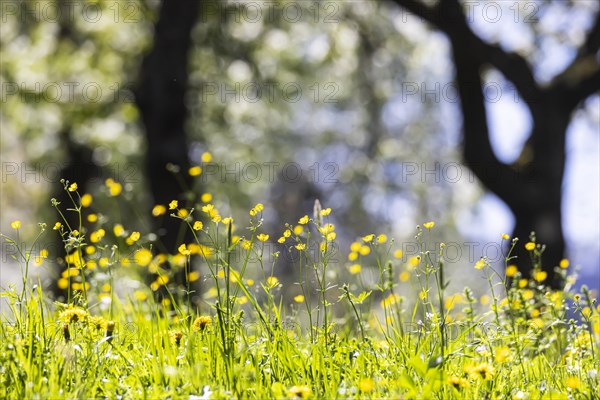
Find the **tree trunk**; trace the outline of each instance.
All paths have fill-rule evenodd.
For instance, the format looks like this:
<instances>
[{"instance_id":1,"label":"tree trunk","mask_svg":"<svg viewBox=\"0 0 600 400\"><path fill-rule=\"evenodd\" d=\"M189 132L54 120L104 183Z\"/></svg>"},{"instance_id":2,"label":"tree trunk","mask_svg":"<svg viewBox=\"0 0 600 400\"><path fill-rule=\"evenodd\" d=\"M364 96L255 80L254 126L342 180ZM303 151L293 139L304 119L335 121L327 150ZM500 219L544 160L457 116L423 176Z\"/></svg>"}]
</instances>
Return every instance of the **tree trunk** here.
<instances>
[{"instance_id":1,"label":"tree trunk","mask_svg":"<svg viewBox=\"0 0 600 400\"><path fill-rule=\"evenodd\" d=\"M198 18L200 1L169 0L162 2L159 19L155 26L154 47L144 59L141 70L141 77L136 97L146 131L147 144L146 169L149 185L154 204L168 205L171 200L183 200L186 192L190 186L188 148L184 126L188 115L184 100L188 79L188 55L191 44L191 32ZM180 220L167 216L155 219L155 231L159 236L159 240L156 244L161 251L172 253L185 237L185 228Z\"/></svg>"}]
</instances>

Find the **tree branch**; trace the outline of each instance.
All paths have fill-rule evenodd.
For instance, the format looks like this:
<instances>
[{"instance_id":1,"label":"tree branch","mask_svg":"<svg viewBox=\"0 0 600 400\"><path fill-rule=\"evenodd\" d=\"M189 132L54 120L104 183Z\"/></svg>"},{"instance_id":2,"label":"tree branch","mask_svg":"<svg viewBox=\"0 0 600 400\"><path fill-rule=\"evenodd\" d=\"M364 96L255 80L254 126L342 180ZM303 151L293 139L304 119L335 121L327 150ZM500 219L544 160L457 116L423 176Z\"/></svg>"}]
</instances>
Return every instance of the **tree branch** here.
<instances>
[{"instance_id":1,"label":"tree branch","mask_svg":"<svg viewBox=\"0 0 600 400\"><path fill-rule=\"evenodd\" d=\"M466 47L469 42L470 50L470 57L476 57L481 64L487 63L498 69L507 79L511 81L527 104L531 105L539 100L541 93L530 67L525 59L516 53L507 53L498 46L487 43L474 33L469 26L458 1L454 0L442 0L437 8L428 7L420 2L413 0L394 0L395 3L416 15L424 19L445 33L448 37Z\"/></svg>"}]
</instances>

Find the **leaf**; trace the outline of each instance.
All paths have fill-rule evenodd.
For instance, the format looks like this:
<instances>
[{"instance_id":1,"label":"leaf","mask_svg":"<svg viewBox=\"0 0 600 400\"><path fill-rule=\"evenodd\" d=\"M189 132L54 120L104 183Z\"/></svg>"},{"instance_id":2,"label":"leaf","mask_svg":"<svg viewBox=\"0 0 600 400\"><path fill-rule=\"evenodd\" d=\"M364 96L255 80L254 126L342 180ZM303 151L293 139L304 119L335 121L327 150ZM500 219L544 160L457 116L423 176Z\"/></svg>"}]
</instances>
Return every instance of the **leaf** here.
<instances>
[{"instance_id":1,"label":"leaf","mask_svg":"<svg viewBox=\"0 0 600 400\"><path fill-rule=\"evenodd\" d=\"M416 355L409 359L408 364L413 367L419 376L424 377L427 373L428 368L424 361L417 355Z\"/></svg>"}]
</instances>

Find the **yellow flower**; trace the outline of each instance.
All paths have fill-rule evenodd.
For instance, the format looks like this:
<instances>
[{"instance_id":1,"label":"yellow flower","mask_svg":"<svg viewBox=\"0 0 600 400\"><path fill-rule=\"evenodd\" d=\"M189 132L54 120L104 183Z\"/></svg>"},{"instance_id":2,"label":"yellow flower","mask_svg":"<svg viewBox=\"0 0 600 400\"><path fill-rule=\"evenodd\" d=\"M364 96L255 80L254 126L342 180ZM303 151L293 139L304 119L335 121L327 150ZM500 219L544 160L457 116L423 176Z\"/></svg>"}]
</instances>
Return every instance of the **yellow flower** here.
<instances>
[{"instance_id":1,"label":"yellow flower","mask_svg":"<svg viewBox=\"0 0 600 400\"><path fill-rule=\"evenodd\" d=\"M401 282L407 282L410 278L410 273L407 271L403 271L402 273L401 271L399 278Z\"/></svg>"},{"instance_id":2,"label":"yellow flower","mask_svg":"<svg viewBox=\"0 0 600 400\"><path fill-rule=\"evenodd\" d=\"M197 166L192 166L194 167L189 168L188 173L191 176L196 176L200 175L202 171L201 167Z\"/></svg>"},{"instance_id":3,"label":"yellow flower","mask_svg":"<svg viewBox=\"0 0 600 400\"><path fill-rule=\"evenodd\" d=\"M136 242L140 237L140 232L134 231L134 233L133 231L129 237L129 238L132 242Z\"/></svg>"},{"instance_id":4,"label":"yellow flower","mask_svg":"<svg viewBox=\"0 0 600 400\"><path fill-rule=\"evenodd\" d=\"M370 234L365 236L362 238L363 241L367 243L371 242L374 238L375 235L374 234Z\"/></svg>"},{"instance_id":5,"label":"yellow flower","mask_svg":"<svg viewBox=\"0 0 600 400\"><path fill-rule=\"evenodd\" d=\"M543 282L547 277L547 272L545 271L536 271L534 274L534 279L539 282Z\"/></svg>"},{"instance_id":6,"label":"yellow flower","mask_svg":"<svg viewBox=\"0 0 600 400\"><path fill-rule=\"evenodd\" d=\"M281 244L285 243L286 238L282 236L283 237L278 238L277 242Z\"/></svg>"},{"instance_id":7,"label":"yellow flower","mask_svg":"<svg viewBox=\"0 0 600 400\"><path fill-rule=\"evenodd\" d=\"M212 154L209 152L204 152L201 156L201 160L203 163L207 163L211 162L212 158Z\"/></svg>"},{"instance_id":8,"label":"yellow flower","mask_svg":"<svg viewBox=\"0 0 600 400\"><path fill-rule=\"evenodd\" d=\"M212 318L209 316L198 316L194 321L192 325L192 330L194 331L198 331L202 332L208 328L212 325Z\"/></svg>"},{"instance_id":9,"label":"yellow flower","mask_svg":"<svg viewBox=\"0 0 600 400\"><path fill-rule=\"evenodd\" d=\"M178 248L179 253L185 256L189 256L191 253L191 251L187 249L185 242L184 244L181 244Z\"/></svg>"},{"instance_id":10,"label":"yellow flower","mask_svg":"<svg viewBox=\"0 0 600 400\"><path fill-rule=\"evenodd\" d=\"M119 195L121 193L122 189L122 185L119 183L114 181L114 180L110 178L105 181L106 186L109 188L109 192L111 196L115 197Z\"/></svg>"},{"instance_id":11,"label":"yellow flower","mask_svg":"<svg viewBox=\"0 0 600 400\"><path fill-rule=\"evenodd\" d=\"M172 200L169 204L169 210L173 210L177 208L178 206L178 201L176 200Z\"/></svg>"},{"instance_id":12,"label":"yellow flower","mask_svg":"<svg viewBox=\"0 0 600 400\"><path fill-rule=\"evenodd\" d=\"M138 290L137 289L134 293L134 298L139 301L144 301L147 299L147 295L144 291Z\"/></svg>"},{"instance_id":13,"label":"yellow flower","mask_svg":"<svg viewBox=\"0 0 600 400\"><path fill-rule=\"evenodd\" d=\"M301 235L304 231L304 230L303 226L299 225L296 225L293 231L295 235Z\"/></svg>"},{"instance_id":14,"label":"yellow flower","mask_svg":"<svg viewBox=\"0 0 600 400\"><path fill-rule=\"evenodd\" d=\"M273 287L279 284L279 281L277 277L273 276L269 276L267 279L267 285L272 288Z\"/></svg>"},{"instance_id":15,"label":"yellow flower","mask_svg":"<svg viewBox=\"0 0 600 400\"><path fill-rule=\"evenodd\" d=\"M507 277L511 277L515 276L518 271L518 269L516 265L509 265L506 269L506 275Z\"/></svg>"},{"instance_id":16,"label":"yellow flower","mask_svg":"<svg viewBox=\"0 0 600 400\"><path fill-rule=\"evenodd\" d=\"M62 226L63 225L59 222L56 222L54 225L53 230L60 230Z\"/></svg>"},{"instance_id":17,"label":"yellow flower","mask_svg":"<svg viewBox=\"0 0 600 400\"><path fill-rule=\"evenodd\" d=\"M242 248L246 250L250 250L253 246L253 244L252 242L248 240L244 240L244 242L242 244Z\"/></svg>"},{"instance_id":18,"label":"yellow flower","mask_svg":"<svg viewBox=\"0 0 600 400\"><path fill-rule=\"evenodd\" d=\"M565 383L567 387L573 390L576 390L580 388L580 380L575 376L571 376L566 379Z\"/></svg>"},{"instance_id":19,"label":"yellow flower","mask_svg":"<svg viewBox=\"0 0 600 400\"><path fill-rule=\"evenodd\" d=\"M207 203L211 202L213 198L212 194L208 193L203 193L200 198L201 202L206 203Z\"/></svg>"},{"instance_id":20,"label":"yellow flower","mask_svg":"<svg viewBox=\"0 0 600 400\"><path fill-rule=\"evenodd\" d=\"M528 284L528 280L526 279L520 279L518 283L519 288L525 288Z\"/></svg>"},{"instance_id":21,"label":"yellow flower","mask_svg":"<svg viewBox=\"0 0 600 400\"><path fill-rule=\"evenodd\" d=\"M302 295L298 295L294 297L294 301L297 303L303 303L305 299L306 298Z\"/></svg>"},{"instance_id":22,"label":"yellow flower","mask_svg":"<svg viewBox=\"0 0 600 400\"><path fill-rule=\"evenodd\" d=\"M419 297L422 301L423 300L427 299L428 295L428 291L424 289L422 289L419 293Z\"/></svg>"},{"instance_id":23,"label":"yellow flower","mask_svg":"<svg viewBox=\"0 0 600 400\"><path fill-rule=\"evenodd\" d=\"M10 224L13 229L18 230L21 226L21 221L17 220L14 221L10 223L12 224Z\"/></svg>"},{"instance_id":24,"label":"yellow flower","mask_svg":"<svg viewBox=\"0 0 600 400\"><path fill-rule=\"evenodd\" d=\"M318 228L319 232L325 236L326 236L330 233L334 232L335 228L335 227L333 224L329 223L323 226Z\"/></svg>"},{"instance_id":25,"label":"yellow flower","mask_svg":"<svg viewBox=\"0 0 600 400\"><path fill-rule=\"evenodd\" d=\"M536 246L535 243L531 242L527 242L524 247L525 247L526 250L530 251L534 250Z\"/></svg>"},{"instance_id":26,"label":"yellow flower","mask_svg":"<svg viewBox=\"0 0 600 400\"><path fill-rule=\"evenodd\" d=\"M387 242L388 238L387 235L383 234L379 234L381 235L377 236L377 242L379 243L383 243Z\"/></svg>"},{"instance_id":27,"label":"yellow flower","mask_svg":"<svg viewBox=\"0 0 600 400\"><path fill-rule=\"evenodd\" d=\"M448 383L454 387L455 388L460 390L469 386L469 381L466 379L461 377L455 376L450 376L448 379Z\"/></svg>"},{"instance_id":28,"label":"yellow flower","mask_svg":"<svg viewBox=\"0 0 600 400\"><path fill-rule=\"evenodd\" d=\"M222 221L225 225L229 225L229 224L233 223L233 218L231 217L225 217L227 218L223 218Z\"/></svg>"},{"instance_id":29,"label":"yellow flower","mask_svg":"<svg viewBox=\"0 0 600 400\"><path fill-rule=\"evenodd\" d=\"M431 229L435 226L435 222L434 221L431 221L423 223L423 226L427 229Z\"/></svg>"},{"instance_id":30,"label":"yellow flower","mask_svg":"<svg viewBox=\"0 0 600 400\"><path fill-rule=\"evenodd\" d=\"M208 214L209 214L209 216L213 213L214 209L214 205L212 204L207 204L203 206L202 207L202 211Z\"/></svg>"},{"instance_id":31,"label":"yellow flower","mask_svg":"<svg viewBox=\"0 0 600 400\"><path fill-rule=\"evenodd\" d=\"M560 268L562 269L566 269L568 268L570 264L568 259L562 259L559 264Z\"/></svg>"},{"instance_id":32,"label":"yellow flower","mask_svg":"<svg viewBox=\"0 0 600 400\"><path fill-rule=\"evenodd\" d=\"M358 386L360 391L364 393L366 393L370 392L375 388L375 384L373 380L369 378L364 378L359 382Z\"/></svg>"},{"instance_id":33,"label":"yellow flower","mask_svg":"<svg viewBox=\"0 0 600 400\"><path fill-rule=\"evenodd\" d=\"M482 257L482 259L478 260L475 264L474 268L480 270L484 268L485 264L485 261Z\"/></svg>"},{"instance_id":34,"label":"yellow flower","mask_svg":"<svg viewBox=\"0 0 600 400\"><path fill-rule=\"evenodd\" d=\"M509 240L510 238L511 237L507 234L505 233L501 235L501 238L504 240Z\"/></svg>"},{"instance_id":35,"label":"yellow flower","mask_svg":"<svg viewBox=\"0 0 600 400\"><path fill-rule=\"evenodd\" d=\"M98 219L97 215L95 214L89 214L87 217L87 219L88 221L93 223L97 221Z\"/></svg>"},{"instance_id":36,"label":"yellow flower","mask_svg":"<svg viewBox=\"0 0 600 400\"><path fill-rule=\"evenodd\" d=\"M492 366L487 363L482 363L475 366L465 368L467 373L468 372L472 379L476 379L491 380L494 374L495 374L495 370Z\"/></svg>"},{"instance_id":37,"label":"yellow flower","mask_svg":"<svg viewBox=\"0 0 600 400\"><path fill-rule=\"evenodd\" d=\"M302 250L306 250L306 244L302 243L300 243L295 246L296 249L302 251Z\"/></svg>"},{"instance_id":38,"label":"yellow flower","mask_svg":"<svg viewBox=\"0 0 600 400\"><path fill-rule=\"evenodd\" d=\"M221 216L217 214L213 215L212 216L212 221L215 223L217 223L221 221Z\"/></svg>"},{"instance_id":39,"label":"yellow flower","mask_svg":"<svg viewBox=\"0 0 600 400\"><path fill-rule=\"evenodd\" d=\"M354 264L349 267L349 269L350 273L354 275L355 275L361 272L361 265L357 264Z\"/></svg>"},{"instance_id":40,"label":"yellow flower","mask_svg":"<svg viewBox=\"0 0 600 400\"><path fill-rule=\"evenodd\" d=\"M257 212L262 212L264 209L264 205L261 203L257 203L254 208Z\"/></svg>"},{"instance_id":41,"label":"yellow flower","mask_svg":"<svg viewBox=\"0 0 600 400\"><path fill-rule=\"evenodd\" d=\"M197 231L202 229L203 227L203 223L200 221L195 221L193 227L193 229Z\"/></svg>"},{"instance_id":42,"label":"yellow flower","mask_svg":"<svg viewBox=\"0 0 600 400\"><path fill-rule=\"evenodd\" d=\"M408 261L408 267L409 271L411 271L415 269L420 263L421 261L421 257L418 255L414 256L412 256Z\"/></svg>"},{"instance_id":43,"label":"yellow flower","mask_svg":"<svg viewBox=\"0 0 600 400\"><path fill-rule=\"evenodd\" d=\"M77 182L76 184L75 182L73 183L68 187L68 191L73 192L75 192L78 188Z\"/></svg>"},{"instance_id":44,"label":"yellow flower","mask_svg":"<svg viewBox=\"0 0 600 400\"><path fill-rule=\"evenodd\" d=\"M297 398L304 399L309 398L312 394L312 393L311 389L307 386L294 386L290 388L289 388L287 392L287 396L293 398Z\"/></svg>"},{"instance_id":45,"label":"yellow flower","mask_svg":"<svg viewBox=\"0 0 600 400\"><path fill-rule=\"evenodd\" d=\"M286 229L283 233L283 237L288 238L291 236L291 231L288 229Z\"/></svg>"},{"instance_id":46,"label":"yellow flower","mask_svg":"<svg viewBox=\"0 0 600 400\"><path fill-rule=\"evenodd\" d=\"M185 218L189 213L184 207L183 209L179 209L177 213L177 216L181 218Z\"/></svg>"},{"instance_id":47,"label":"yellow flower","mask_svg":"<svg viewBox=\"0 0 600 400\"><path fill-rule=\"evenodd\" d=\"M399 249L395 251L393 255L395 259L401 259L403 256L403 251Z\"/></svg>"},{"instance_id":48,"label":"yellow flower","mask_svg":"<svg viewBox=\"0 0 600 400\"><path fill-rule=\"evenodd\" d=\"M87 319L88 315L87 311L79 307L76 307L70 304L65 310L60 313L58 319L62 322L67 324L70 323L75 323L79 321L83 321Z\"/></svg>"},{"instance_id":49,"label":"yellow flower","mask_svg":"<svg viewBox=\"0 0 600 400\"><path fill-rule=\"evenodd\" d=\"M75 237L79 236L80 232L77 230L73 230L71 233L72 236Z\"/></svg>"},{"instance_id":50,"label":"yellow flower","mask_svg":"<svg viewBox=\"0 0 600 400\"><path fill-rule=\"evenodd\" d=\"M482 295L480 298L480 302L482 305L486 305L490 303L490 296L488 295Z\"/></svg>"},{"instance_id":51,"label":"yellow flower","mask_svg":"<svg viewBox=\"0 0 600 400\"><path fill-rule=\"evenodd\" d=\"M349 253L348 258L349 261L354 261L358 259L358 253L354 252L350 252L352 253Z\"/></svg>"},{"instance_id":52,"label":"yellow flower","mask_svg":"<svg viewBox=\"0 0 600 400\"><path fill-rule=\"evenodd\" d=\"M141 266L147 266L152 260L153 256L151 251L147 249L142 248L142 249L137 250L134 256L135 258L136 263Z\"/></svg>"},{"instance_id":53,"label":"yellow flower","mask_svg":"<svg viewBox=\"0 0 600 400\"><path fill-rule=\"evenodd\" d=\"M269 238L269 235L267 234L260 233L262 234L257 235L257 239L262 242L266 242Z\"/></svg>"},{"instance_id":54,"label":"yellow flower","mask_svg":"<svg viewBox=\"0 0 600 400\"><path fill-rule=\"evenodd\" d=\"M81 206L85 208L90 206L92 202L92 195L90 194L84 194L81 198Z\"/></svg>"},{"instance_id":55,"label":"yellow flower","mask_svg":"<svg viewBox=\"0 0 600 400\"><path fill-rule=\"evenodd\" d=\"M309 222L309 218L308 215L306 215L304 216L298 220L298 222L300 225L304 225L308 223Z\"/></svg>"},{"instance_id":56,"label":"yellow flower","mask_svg":"<svg viewBox=\"0 0 600 400\"><path fill-rule=\"evenodd\" d=\"M166 210L167 210L165 206L160 204L158 204L154 206L152 210L152 215L156 217L165 214Z\"/></svg>"},{"instance_id":57,"label":"yellow flower","mask_svg":"<svg viewBox=\"0 0 600 400\"><path fill-rule=\"evenodd\" d=\"M507 347L502 347L496 350L495 358L496 363L505 363L510 361L511 355L511 350Z\"/></svg>"},{"instance_id":58,"label":"yellow flower","mask_svg":"<svg viewBox=\"0 0 600 400\"><path fill-rule=\"evenodd\" d=\"M332 211L331 208L327 208L320 211L320 213L321 216L326 216L330 215L331 211Z\"/></svg>"},{"instance_id":59,"label":"yellow flower","mask_svg":"<svg viewBox=\"0 0 600 400\"><path fill-rule=\"evenodd\" d=\"M363 256L370 254L371 250L369 246L361 246L359 253Z\"/></svg>"},{"instance_id":60,"label":"yellow flower","mask_svg":"<svg viewBox=\"0 0 600 400\"><path fill-rule=\"evenodd\" d=\"M116 236L123 236L123 235L125 232L125 228L122 227L124 226L120 224L116 224L113 228L113 232L115 235Z\"/></svg>"},{"instance_id":61,"label":"yellow flower","mask_svg":"<svg viewBox=\"0 0 600 400\"><path fill-rule=\"evenodd\" d=\"M197 271L193 271L188 274L187 278L189 282L193 282L197 281L200 277L200 273Z\"/></svg>"}]
</instances>

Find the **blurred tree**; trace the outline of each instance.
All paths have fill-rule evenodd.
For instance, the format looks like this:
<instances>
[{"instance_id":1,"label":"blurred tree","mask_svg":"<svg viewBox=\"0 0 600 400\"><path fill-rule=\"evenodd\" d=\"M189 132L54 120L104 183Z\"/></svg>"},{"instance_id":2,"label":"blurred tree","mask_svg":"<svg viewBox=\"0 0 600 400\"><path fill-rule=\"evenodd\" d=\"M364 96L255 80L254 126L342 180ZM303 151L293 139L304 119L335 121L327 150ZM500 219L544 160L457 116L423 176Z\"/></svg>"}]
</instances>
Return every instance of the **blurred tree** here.
<instances>
[{"instance_id":1,"label":"blurred tree","mask_svg":"<svg viewBox=\"0 0 600 400\"><path fill-rule=\"evenodd\" d=\"M528 276L531 272L531 266L521 244L528 241L531 231L535 231L538 243L548 245L543 255L543 268L551 276L565 252L561 204L562 188L566 157L565 150L567 129L573 113L583 100L600 90L600 66L597 55L600 44L600 13L596 16L595 21L570 64L547 85L540 85L536 80L530 64L526 57L516 52L507 52L500 45L486 42L471 29L461 3L457 0L442 0L432 6L413 0L394 0L397 4L425 20L446 35L451 44L463 119L463 156L466 163L475 173L482 183L509 206L516 219L513 235L521 240L517 253L521 270ZM495 68L513 83L528 107L533 121L531 133L517 161L509 165L498 160L491 145L484 95L482 73L488 68ZM553 284L558 287L560 283L556 277Z\"/></svg>"},{"instance_id":2,"label":"blurred tree","mask_svg":"<svg viewBox=\"0 0 600 400\"><path fill-rule=\"evenodd\" d=\"M198 18L201 1L171 0L162 2L154 34L154 44L151 51L146 55L142 64L139 85L135 95L145 129L147 142L146 161L146 172L152 197L153 204L168 205L171 200L186 200L184 195L191 188L191 178L188 172L190 166L189 151L185 129L187 117L187 109L184 101L188 83L188 55L190 51L192 30ZM157 244L162 252L171 253L176 251L177 244L183 242L186 226L179 219L167 217L155 220L154 232L158 234Z\"/></svg>"}]
</instances>

